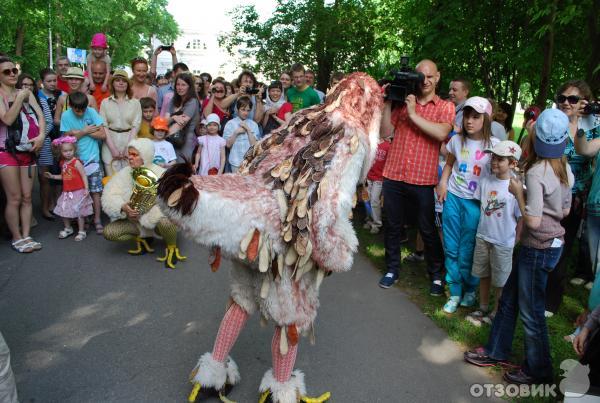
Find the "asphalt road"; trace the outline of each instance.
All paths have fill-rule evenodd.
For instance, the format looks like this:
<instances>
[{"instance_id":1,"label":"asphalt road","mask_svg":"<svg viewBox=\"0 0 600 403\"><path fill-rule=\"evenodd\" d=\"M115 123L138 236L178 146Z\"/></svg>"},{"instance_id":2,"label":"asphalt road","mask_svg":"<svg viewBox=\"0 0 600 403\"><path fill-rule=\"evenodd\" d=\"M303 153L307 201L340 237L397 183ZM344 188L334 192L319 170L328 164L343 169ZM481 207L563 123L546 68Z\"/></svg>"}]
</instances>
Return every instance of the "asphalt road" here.
<instances>
[{"instance_id":1,"label":"asphalt road","mask_svg":"<svg viewBox=\"0 0 600 403\"><path fill-rule=\"evenodd\" d=\"M21 402L185 402L190 389L187 376L201 354L211 349L228 296L228 260L224 261L219 272L211 273L207 261L207 250L186 240L180 243L188 260L173 270L164 269L152 256L130 257L125 251L129 245L110 243L92 232L84 242L56 239L61 224L43 221L32 233L44 246L42 251L22 256L11 250L8 242L0 243L0 328L11 349L13 366ZM491 382L486 372L463 363L461 350L398 289L381 290L377 285L379 274L364 256L356 255L353 271L326 278L321 289L321 306L316 324L316 345L311 346L306 339L301 340L296 367L305 371L308 393L314 395L331 390L332 402L463 402L476 400L469 395L470 384ZM257 401L259 383L265 371L271 367L270 343L274 326L260 327L258 316L250 319L231 354L240 367L242 380L229 397L239 402Z\"/></svg>"}]
</instances>

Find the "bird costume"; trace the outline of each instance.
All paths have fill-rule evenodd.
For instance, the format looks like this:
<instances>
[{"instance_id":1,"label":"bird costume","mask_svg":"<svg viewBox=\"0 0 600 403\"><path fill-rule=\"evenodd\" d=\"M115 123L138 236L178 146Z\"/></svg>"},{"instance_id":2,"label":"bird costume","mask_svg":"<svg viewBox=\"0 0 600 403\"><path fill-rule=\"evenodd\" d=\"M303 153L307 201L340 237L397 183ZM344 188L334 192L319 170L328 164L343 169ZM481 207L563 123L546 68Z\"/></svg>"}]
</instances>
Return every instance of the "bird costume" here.
<instances>
[{"instance_id":1,"label":"bird costume","mask_svg":"<svg viewBox=\"0 0 600 403\"><path fill-rule=\"evenodd\" d=\"M383 100L381 89L374 79L363 73L354 73L331 90L325 103L297 112L286 127L272 133L249 149L238 173L213 176L194 176L190 165L182 164L171 167L159 181L158 202L163 212L197 243L211 247L211 268L216 272L222 255L232 259L230 304L221 323L213 350L201 356L191 375L191 381L194 385L189 401L195 401L196 394L215 390L225 402L227 390L240 381L239 369L229 354L249 315L259 312L263 320L275 322L275 332L272 341L273 368L266 371L259 388L259 402L271 401L280 403L319 402L329 399L328 393L316 398L307 398L303 372L294 369L299 337L305 335L312 336L319 300L319 287L324 278L333 272L350 271L358 242L349 218L355 202L356 185L365 178L374 158L378 143Z\"/></svg>"}]
</instances>

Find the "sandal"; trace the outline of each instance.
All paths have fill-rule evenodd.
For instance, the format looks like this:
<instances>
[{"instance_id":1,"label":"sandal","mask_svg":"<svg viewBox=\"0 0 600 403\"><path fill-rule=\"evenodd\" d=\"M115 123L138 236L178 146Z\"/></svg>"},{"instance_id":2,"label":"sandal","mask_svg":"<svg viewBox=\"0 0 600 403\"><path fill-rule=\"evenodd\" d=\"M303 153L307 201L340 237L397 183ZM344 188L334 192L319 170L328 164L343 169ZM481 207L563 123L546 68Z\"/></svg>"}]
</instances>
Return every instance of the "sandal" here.
<instances>
[{"instance_id":1,"label":"sandal","mask_svg":"<svg viewBox=\"0 0 600 403\"><path fill-rule=\"evenodd\" d=\"M33 247L27 242L23 239L12 241L11 245L14 250L20 253L30 253L34 251Z\"/></svg>"},{"instance_id":2,"label":"sandal","mask_svg":"<svg viewBox=\"0 0 600 403\"><path fill-rule=\"evenodd\" d=\"M83 241L85 238L86 240L87 235L85 231L79 231L77 235L75 236L74 240L78 242Z\"/></svg>"},{"instance_id":3,"label":"sandal","mask_svg":"<svg viewBox=\"0 0 600 403\"><path fill-rule=\"evenodd\" d=\"M94 223L95 225L96 234L100 235L104 234L103 233L104 228L101 222L99 221Z\"/></svg>"},{"instance_id":4,"label":"sandal","mask_svg":"<svg viewBox=\"0 0 600 403\"><path fill-rule=\"evenodd\" d=\"M34 251L41 250L42 248L42 244L34 240L32 237L29 236L23 239L23 240L28 242L26 246L30 246L32 247Z\"/></svg>"},{"instance_id":5,"label":"sandal","mask_svg":"<svg viewBox=\"0 0 600 403\"><path fill-rule=\"evenodd\" d=\"M65 228L59 232L58 238L60 239L64 239L70 236L74 233L73 228Z\"/></svg>"}]
</instances>

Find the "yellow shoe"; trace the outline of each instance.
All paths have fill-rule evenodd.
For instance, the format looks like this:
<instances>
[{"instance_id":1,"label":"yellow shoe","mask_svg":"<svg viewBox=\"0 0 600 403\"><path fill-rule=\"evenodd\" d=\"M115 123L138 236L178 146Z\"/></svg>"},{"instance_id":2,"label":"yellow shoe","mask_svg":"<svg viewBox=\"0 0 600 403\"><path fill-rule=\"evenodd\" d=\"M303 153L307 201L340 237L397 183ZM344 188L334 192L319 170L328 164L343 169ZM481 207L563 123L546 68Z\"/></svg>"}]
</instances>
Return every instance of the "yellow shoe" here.
<instances>
[{"instance_id":1,"label":"yellow shoe","mask_svg":"<svg viewBox=\"0 0 600 403\"><path fill-rule=\"evenodd\" d=\"M165 250L165 256L158 258L157 257L157 261L164 262L167 268L175 269L175 266L178 261L182 261L186 259L186 257L180 255L179 250L175 245L167 245L167 247Z\"/></svg>"},{"instance_id":2,"label":"yellow shoe","mask_svg":"<svg viewBox=\"0 0 600 403\"><path fill-rule=\"evenodd\" d=\"M128 250L128 253L132 255L143 255L147 253L153 253L154 249L150 246L154 240L154 238L150 237L146 238L138 237L136 239L136 249Z\"/></svg>"}]
</instances>

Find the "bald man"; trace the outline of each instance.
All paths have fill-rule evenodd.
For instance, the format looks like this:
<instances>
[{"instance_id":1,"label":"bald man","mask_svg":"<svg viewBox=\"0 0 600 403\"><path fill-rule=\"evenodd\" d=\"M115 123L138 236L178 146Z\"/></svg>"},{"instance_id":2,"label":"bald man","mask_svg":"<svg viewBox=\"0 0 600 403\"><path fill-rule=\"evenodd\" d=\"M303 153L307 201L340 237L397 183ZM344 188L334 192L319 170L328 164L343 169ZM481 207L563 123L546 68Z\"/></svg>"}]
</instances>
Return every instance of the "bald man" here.
<instances>
[{"instance_id":1,"label":"bald man","mask_svg":"<svg viewBox=\"0 0 600 403\"><path fill-rule=\"evenodd\" d=\"M434 187L438 182L438 159L441 142L445 140L454 125L455 108L452 102L442 100L435 92L440 78L440 73L435 63L430 60L423 60L416 65L416 70L425 76L418 94L407 96L404 104L393 109L391 102L387 101L384 108L381 127L382 133L394 132L394 138L388 154L383 174L383 189L385 220L385 258L387 272L379 282L380 287L389 288L398 281L398 275L401 265L400 241L403 235L405 220L408 211L416 219L425 247L425 257L431 282L430 295L443 296L443 263L444 257L440 238L435 223L434 196Z\"/></svg>"},{"instance_id":2,"label":"bald man","mask_svg":"<svg viewBox=\"0 0 600 403\"><path fill-rule=\"evenodd\" d=\"M94 61L91 68L92 74L92 80L95 85L95 89L92 93L92 95L95 99L98 107L99 108L103 100L110 96L110 91L109 87L104 93L101 88L104 82L107 73L106 72L106 62L102 60Z\"/></svg>"}]
</instances>

